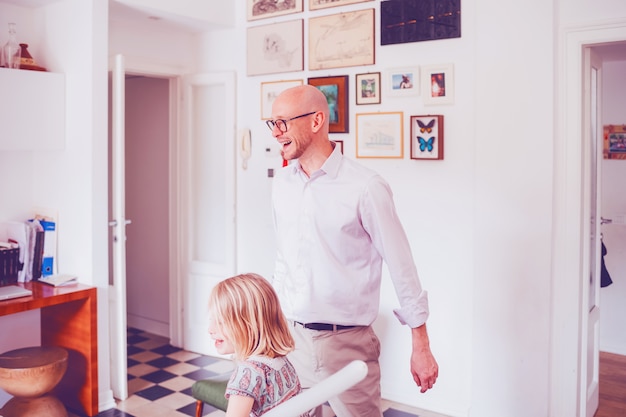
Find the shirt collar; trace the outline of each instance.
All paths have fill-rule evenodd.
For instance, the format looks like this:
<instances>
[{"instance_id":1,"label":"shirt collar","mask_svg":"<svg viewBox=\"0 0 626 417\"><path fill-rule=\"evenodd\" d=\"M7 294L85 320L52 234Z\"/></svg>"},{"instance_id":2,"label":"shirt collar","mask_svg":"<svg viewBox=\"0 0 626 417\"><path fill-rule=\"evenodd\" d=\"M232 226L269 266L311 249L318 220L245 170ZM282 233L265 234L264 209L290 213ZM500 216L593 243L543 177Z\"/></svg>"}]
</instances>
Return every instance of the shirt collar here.
<instances>
[{"instance_id":1,"label":"shirt collar","mask_svg":"<svg viewBox=\"0 0 626 417\"><path fill-rule=\"evenodd\" d=\"M338 147L336 143L331 141L333 147L333 151L321 167L317 172L322 171L328 175L332 178L336 178L338 174L340 165L343 157L340 147ZM292 175L302 171L302 169L299 160L295 160L294 163L289 165L292 170ZM315 176L316 173L312 173L311 177Z\"/></svg>"}]
</instances>

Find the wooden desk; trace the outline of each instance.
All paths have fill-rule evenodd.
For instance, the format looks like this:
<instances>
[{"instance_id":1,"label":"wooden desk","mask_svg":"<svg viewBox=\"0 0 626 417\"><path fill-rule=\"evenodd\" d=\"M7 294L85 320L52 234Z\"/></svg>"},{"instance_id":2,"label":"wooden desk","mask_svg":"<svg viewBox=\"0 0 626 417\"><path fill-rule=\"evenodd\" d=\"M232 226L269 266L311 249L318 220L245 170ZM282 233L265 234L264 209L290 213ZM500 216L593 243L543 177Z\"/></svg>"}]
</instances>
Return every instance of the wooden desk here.
<instances>
[{"instance_id":1,"label":"wooden desk","mask_svg":"<svg viewBox=\"0 0 626 417\"><path fill-rule=\"evenodd\" d=\"M33 291L32 296L0 301L0 317L29 310L40 309L41 321L41 346L60 346L66 348L69 354L67 373L55 389L54 393L68 409L85 413L89 416L98 415L98 383L97 332L97 292L95 287L78 284L59 287L55 287L37 282L29 282L21 285Z\"/></svg>"}]
</instances>

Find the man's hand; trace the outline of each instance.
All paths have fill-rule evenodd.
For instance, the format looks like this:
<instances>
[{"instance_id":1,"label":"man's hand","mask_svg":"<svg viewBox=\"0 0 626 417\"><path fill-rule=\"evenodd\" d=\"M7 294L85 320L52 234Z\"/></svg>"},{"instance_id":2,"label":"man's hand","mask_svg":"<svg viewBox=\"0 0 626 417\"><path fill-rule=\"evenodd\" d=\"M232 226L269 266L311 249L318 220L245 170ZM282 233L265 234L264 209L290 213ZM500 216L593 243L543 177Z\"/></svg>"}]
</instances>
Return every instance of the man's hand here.
<instances>
[{"instance_id":1,"label":"man's hand","mask_svg":"<svg viewBox=\"0 0 626 417\"><path fill-rule=\"evenodd\" d=\"M411 371L413 378L417 385L421 387L421 394L432 388L436 381L438 376L438 365L430 349L428 335L426 329L426 324L412 329L412 343L411 366Z\"/></svg>"}]
</instances>

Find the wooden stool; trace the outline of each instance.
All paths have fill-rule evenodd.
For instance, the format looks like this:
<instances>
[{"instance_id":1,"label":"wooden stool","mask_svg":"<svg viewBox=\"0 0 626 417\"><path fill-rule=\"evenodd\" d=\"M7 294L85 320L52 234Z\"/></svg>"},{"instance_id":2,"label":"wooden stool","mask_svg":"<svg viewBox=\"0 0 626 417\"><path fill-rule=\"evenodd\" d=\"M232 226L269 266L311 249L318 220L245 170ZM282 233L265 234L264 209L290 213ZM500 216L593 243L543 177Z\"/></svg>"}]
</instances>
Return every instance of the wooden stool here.
<instances>
[{"instance_id":1,"label":"wooden stool","mask_svg":"<svg viewBox=\"0 0 626 417\"><path fill-rule=\"evenodd\" d=\"M58 399L50 393L61 380L67 368L68 351L62 348L53 346L46 347L27 347L6 352L0 355L0 387L8 393L13 396L0 411L0 415L16 417L29 416L64 417L68 416L66 409Z\"/></svg>"}]
</instances>

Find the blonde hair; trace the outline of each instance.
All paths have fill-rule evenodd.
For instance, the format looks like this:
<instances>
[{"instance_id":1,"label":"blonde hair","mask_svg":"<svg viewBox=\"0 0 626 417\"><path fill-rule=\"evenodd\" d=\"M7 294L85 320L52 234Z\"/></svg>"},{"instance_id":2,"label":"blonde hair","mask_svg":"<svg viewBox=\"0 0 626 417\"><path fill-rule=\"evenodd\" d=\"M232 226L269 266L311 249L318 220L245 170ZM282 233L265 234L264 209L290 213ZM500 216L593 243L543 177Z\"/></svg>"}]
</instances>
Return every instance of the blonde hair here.
<instances>
[{"instance_id":1,"label":"blonde hair","mask_svg":"<svg viewBox=\"0 0 626 417\"><path fill-rule=\"evenodd\" d=\"M234 348L236 358L242 360L254 355L262 355L272 357L284 356L294 349L295 343L289 330L286 318L282 312L278 298L270 283L260 275L252 273L247 273L228 278L218 283L213 289L209 298L209 308L213 319L217 322L223 335L229 338Z\"/></svg>"}]
</instances>

